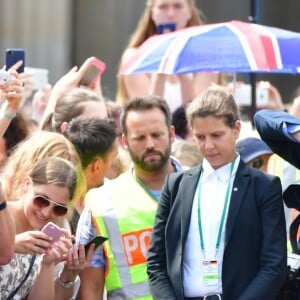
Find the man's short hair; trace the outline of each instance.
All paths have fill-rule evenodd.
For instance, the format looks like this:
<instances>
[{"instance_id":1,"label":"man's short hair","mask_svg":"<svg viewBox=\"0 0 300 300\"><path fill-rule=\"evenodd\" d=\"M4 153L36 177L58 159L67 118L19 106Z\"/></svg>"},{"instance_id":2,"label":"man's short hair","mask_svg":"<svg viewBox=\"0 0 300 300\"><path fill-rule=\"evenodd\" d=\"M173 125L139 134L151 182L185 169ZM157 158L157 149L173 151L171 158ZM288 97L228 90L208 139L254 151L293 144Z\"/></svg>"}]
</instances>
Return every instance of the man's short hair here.
<instances>
[{"instance_id":1,"label":"man's short hair","mask_svg":"<svg viewBox=\"0 0 300 300\"><path fill-rule=\"evenodd\" d=\"M108 154L113 148L114 143L117 137L114 124L110 120L104 119L95 118L77 117L72 120L68 125L68 127L64 134L74 145L80 157L83 169L87 167L96 157L100 157L105 160L105 159Z\"/></svg>"},{"instance_id":2,"label":"man's short hair","mask_svg":"<svg viewBox=\"0 0 300 300\"><path fill-rule=\"evenodd\" d=\"M165 99L162 98L158 96L152 95L148 95L141 97L137 97L125 103L121 114L121 121L122 131L124 135L127 135L126 121L128 113L128 112L133 111L146 111L151 110L155 108L157 108L161 110L165 116L167 127L171 126L171 114L170 109Z\"/></svg>"}]
</instances>

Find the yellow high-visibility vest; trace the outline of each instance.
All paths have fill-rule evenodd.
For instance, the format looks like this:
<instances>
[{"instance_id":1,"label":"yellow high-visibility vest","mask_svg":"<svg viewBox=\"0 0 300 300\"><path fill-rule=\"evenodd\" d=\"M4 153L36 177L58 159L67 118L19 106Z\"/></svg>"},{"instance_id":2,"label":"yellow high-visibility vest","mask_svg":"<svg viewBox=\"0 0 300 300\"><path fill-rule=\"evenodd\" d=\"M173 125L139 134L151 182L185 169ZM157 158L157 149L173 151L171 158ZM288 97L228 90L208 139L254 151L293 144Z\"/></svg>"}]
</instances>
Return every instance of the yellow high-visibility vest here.
<instances>
[{"instance_id":1,"label":"yellow high-visibility vest","mask_svg":"<svg viewBox=\"0 0 300 300\"><path fill-rule=\"evenodd\" d=\"M151 234L157 208L157 202L151 198L136 180L129 170L115 179L105 183L100 189L96 189L89 192L87 199L87 205L90 207L97 230L100 234L109 238L104 244L104 250L107 264L106 271L105 283L107 291L108 299L125 299L148 300L152 299L148 282L148 278L146 270L146 255L149 247Z\"/></svg>"},{"instance_id":2,"label":"yellow high-visibility vest","mask_svg":"<svg viewBox=\"0 0 300 300\"><path fill-rule=\"evenodd\" d=\"M300 180L300 170L293 166L282 158L276 154L272 154L269 159L268 162L267 173L277 176L280 178L282 185L284 191L288 185Z\"/></svg>"}]
</instances>

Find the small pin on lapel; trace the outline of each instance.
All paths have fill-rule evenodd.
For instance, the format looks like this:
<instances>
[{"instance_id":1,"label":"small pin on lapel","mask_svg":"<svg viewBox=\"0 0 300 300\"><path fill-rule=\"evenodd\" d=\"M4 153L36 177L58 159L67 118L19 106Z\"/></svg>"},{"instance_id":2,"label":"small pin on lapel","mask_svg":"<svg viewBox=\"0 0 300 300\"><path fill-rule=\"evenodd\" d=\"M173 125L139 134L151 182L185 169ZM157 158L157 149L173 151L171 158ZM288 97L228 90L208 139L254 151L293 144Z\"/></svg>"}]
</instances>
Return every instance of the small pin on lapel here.
<instances>
[{"instance_id":1,"label":"small pin on lapel","mask_svg":"<svg viewBox=\"0 0 300 300\"><path fill-rule=\"evenodd\" d=\"M234 192L238 191L238 189L239 188L235 187L233 189Z\"/></svg>"}]
</instances>

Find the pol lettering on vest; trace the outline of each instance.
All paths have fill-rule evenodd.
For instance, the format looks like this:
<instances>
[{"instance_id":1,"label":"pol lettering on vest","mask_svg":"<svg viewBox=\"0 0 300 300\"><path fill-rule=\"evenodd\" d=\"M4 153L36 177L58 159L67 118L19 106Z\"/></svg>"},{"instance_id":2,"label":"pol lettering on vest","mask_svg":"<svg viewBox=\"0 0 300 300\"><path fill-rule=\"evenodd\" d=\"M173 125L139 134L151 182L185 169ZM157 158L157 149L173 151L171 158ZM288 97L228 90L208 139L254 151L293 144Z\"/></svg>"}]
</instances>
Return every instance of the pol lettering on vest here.
<instances>
[{"instance_id":1,"label":"pol lettering on vest","mask_svg":"<svg viewBox=\"0 0 300 300\"><path fill-rule=\"evenodd\" d=\"M150 244L150 240L152 231L152 227L147 229L132 232L125 234L122 235L122 239L123 243L124 251L126 255L128 265L131 266L146 263L146 255Z\"/></svg>"}]
</instances>

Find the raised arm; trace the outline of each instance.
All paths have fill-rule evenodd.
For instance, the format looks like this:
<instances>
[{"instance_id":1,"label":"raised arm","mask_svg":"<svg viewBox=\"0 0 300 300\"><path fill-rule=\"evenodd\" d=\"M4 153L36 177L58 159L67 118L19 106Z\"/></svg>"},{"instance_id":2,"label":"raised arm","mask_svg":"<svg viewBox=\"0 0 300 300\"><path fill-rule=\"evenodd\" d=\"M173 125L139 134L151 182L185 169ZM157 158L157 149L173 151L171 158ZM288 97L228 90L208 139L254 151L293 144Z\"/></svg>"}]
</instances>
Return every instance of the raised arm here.
<instances>
[{"instance_id":1,"label":"raised arm","mask_svg":"<svg viewBox=\"0 0 300 300\"><path fill-rule=\"evenodd\" d=\"M288 113L283 111L271 110L261 110L256 113L254 117L255 124L258 131L261 137L268 145L273 151L292 164L299 169L300 165L300 138L299 134L300 128L300 119L297 118Z\"/></svg>"},{"instance_id":2,"label":"raised arm","mask_svg":"<svg viewBox=\"0 0 300 300\"><path fill-rule=\"evenodd\" d=\"M1 99L0 120L0 136L3 136L7 128L12 120L16 115L23 97L23 85L20 76L17 72L12 70L10 72L12 77L10 81L5 85L1 86L1 90L2 94Z\"/></svg>"},{"instance_id":3,"label":"raised arm","mask_svg":"<svg viewBox=\"0 0 300 300\"><path fill-rule=\"evenodd\" d=\"M1 182L0 184L0 229L1 227L0 236L0 241L1 239L0 248L0 265L3 265L8 263L12 258L14 253L15 237L15 224L12 216L7 206L3 192Z\"/></svg>"}]
</instances>

